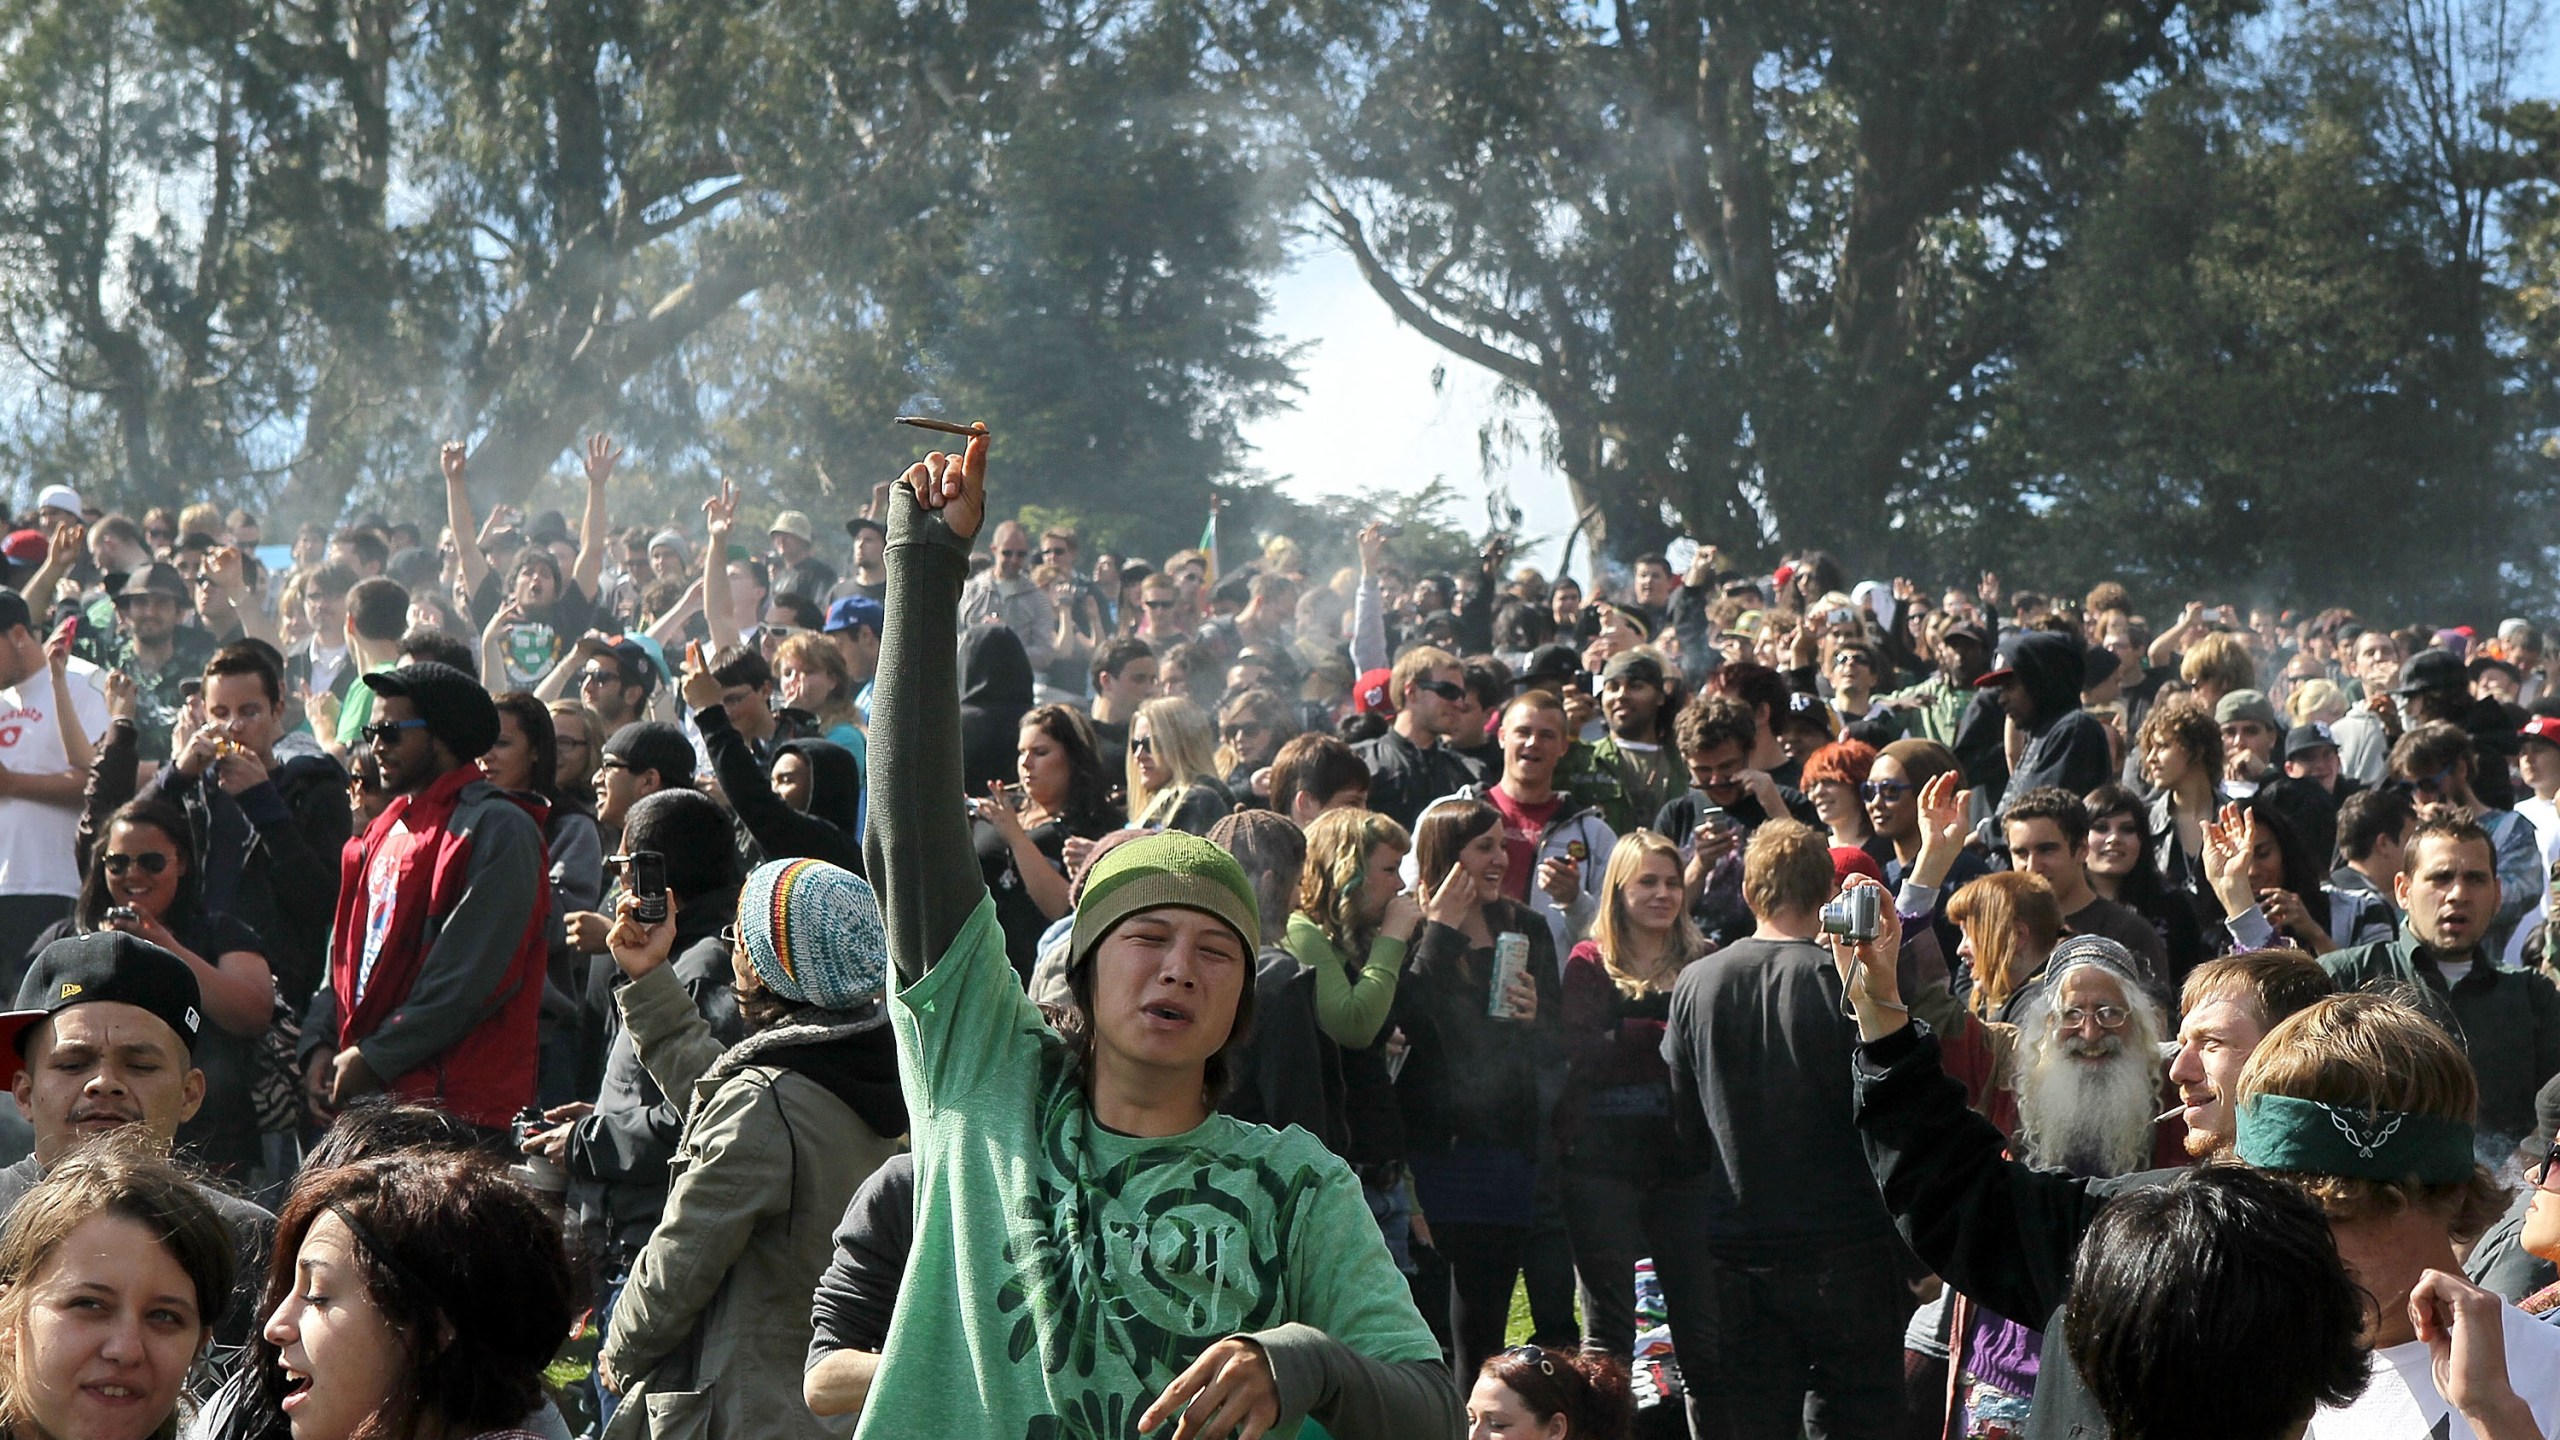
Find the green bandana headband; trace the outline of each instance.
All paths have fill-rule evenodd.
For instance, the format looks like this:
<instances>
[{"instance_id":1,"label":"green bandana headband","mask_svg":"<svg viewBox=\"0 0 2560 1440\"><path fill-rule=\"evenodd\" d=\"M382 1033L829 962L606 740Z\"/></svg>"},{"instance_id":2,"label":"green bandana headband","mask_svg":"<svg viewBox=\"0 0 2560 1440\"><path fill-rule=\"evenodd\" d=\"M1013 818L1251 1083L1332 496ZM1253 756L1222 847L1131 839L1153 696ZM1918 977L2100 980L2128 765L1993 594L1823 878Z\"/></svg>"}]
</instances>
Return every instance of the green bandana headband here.
<instances>
[{"instance_id":1,"label":"green bandana headband","mask_svg":"<svg viewBox=\"0 0 2560 1440\"><path fill-rule=\"evenodd\" d=\"M2473 1127L2433 1115L2392 1111L2361 1111L2293 1097L2261 1095L2240 1104L2235 1150L2239 1159L2257 1169L2398 1182L2449 1184L2468 1180L2475 1171Z\"/></svg>"}]
</instances>

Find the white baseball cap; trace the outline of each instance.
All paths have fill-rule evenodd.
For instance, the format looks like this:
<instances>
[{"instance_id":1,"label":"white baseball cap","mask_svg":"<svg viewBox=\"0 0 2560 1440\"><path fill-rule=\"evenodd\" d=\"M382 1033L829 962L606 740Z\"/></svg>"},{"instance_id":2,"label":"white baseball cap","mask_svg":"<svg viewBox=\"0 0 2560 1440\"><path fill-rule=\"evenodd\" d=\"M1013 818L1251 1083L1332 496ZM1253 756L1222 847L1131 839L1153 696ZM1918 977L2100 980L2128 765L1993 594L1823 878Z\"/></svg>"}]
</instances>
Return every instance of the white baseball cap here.
<instances>
[{"instance_id":1,"label":"white baseball cap","mask_svg":"<svg viewBox=\"0 0 2560 1440\"><path fill-rule=\"evenodd\" d=\"M37 499L37 509L60 509L75 515L85 514L85 508L78 493L66 485L57 484L43 488Z\"/></svg>"}]
</instances>

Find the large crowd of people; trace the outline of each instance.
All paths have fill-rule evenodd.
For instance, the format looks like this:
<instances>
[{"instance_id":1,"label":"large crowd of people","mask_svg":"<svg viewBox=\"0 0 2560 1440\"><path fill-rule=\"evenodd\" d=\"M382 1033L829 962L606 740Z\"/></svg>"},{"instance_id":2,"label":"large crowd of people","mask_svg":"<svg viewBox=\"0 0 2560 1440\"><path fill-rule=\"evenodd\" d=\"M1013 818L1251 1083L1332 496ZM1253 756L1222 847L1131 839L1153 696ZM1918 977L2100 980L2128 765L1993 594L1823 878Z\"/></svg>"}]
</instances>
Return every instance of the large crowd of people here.
<instances>
[{"instance_id":1,"label":"large crowd of people","mask_svg":"<svg viewBox=\"0 0 2560 1440\"><path fill-rule=\"evenodd\" d=\"M982 428L883 485L838 531L786 509L756 538L725 482L693 523L631 525L613 512L616 446L589 441L578 516L475 508L466 451L445 446L443 514L304 527L280 546L237 509L100 513L51 486L0 544L0 1034L0 1429L17 1440L893 1437L1733 1437L2538 1437L2560 1433L2560 634L2195 603L2155 624L2111 581L2075 597L1862 581L1819 552L1759 570L1705 547L1586 584L1517 567L1499 540L1458 576L1413 569L1377 524L1329 572L1286 536L1239 555L1090 553L1075 529L1004 519Z\"/></svg>"}]
</instances>

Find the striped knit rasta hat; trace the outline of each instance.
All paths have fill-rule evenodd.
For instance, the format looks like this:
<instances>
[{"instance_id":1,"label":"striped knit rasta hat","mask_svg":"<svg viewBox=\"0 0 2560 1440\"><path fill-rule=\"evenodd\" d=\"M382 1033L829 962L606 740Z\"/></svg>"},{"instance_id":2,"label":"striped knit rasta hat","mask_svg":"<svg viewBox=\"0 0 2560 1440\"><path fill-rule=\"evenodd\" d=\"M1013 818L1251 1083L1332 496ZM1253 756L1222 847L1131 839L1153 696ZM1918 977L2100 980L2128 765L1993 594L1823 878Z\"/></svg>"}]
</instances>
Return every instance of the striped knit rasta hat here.
<instances>
[{"instance_id":1,"label":"striped knit rasta hat","mask_svg":"<svg viewBox=\"0 0 2560 1440\"><path fill-rule=\"evenodd\" d=\"M850 1009L881 992L888 967L885 931L875 893L865 880L837 866L818 860L802 858L767 862L752 871L739 895L738 939L763 987L788 1000L829 1009Z\"/></svg>"}]
</instances>

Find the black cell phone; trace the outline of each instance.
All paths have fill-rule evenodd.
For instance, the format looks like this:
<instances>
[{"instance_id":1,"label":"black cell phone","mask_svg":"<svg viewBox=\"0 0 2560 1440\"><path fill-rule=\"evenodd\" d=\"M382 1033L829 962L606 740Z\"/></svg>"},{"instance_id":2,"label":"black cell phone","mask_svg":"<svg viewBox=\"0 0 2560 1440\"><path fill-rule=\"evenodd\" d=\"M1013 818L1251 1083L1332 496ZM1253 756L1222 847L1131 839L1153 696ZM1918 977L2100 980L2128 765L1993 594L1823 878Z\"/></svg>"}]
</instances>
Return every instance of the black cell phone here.
<instances>
[{"instance_id":1,"label":"black cell phone","mask_svg":"<svg viewBox=\"0 0 2560 1440\"><path fill-rule=\"evenodd\" d=\"M668 915L665 856L660 852L638 851L618 858L623 862L626 888L635 898L633 917L644 924L655 924L664 921Z\"/></svg>"}]
</instances>

